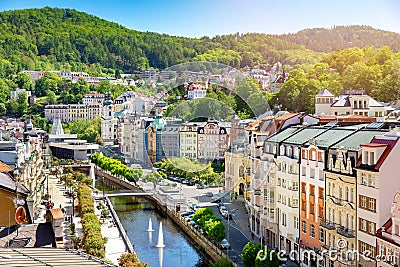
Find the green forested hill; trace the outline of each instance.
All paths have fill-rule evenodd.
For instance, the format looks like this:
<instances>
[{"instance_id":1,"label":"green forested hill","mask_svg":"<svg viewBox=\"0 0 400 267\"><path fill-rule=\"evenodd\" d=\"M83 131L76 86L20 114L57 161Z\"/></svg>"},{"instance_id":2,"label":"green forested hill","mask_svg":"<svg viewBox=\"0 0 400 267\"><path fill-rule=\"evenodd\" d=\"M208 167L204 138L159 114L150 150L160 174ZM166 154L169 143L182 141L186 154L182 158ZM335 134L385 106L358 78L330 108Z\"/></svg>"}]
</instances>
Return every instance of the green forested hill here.
<instances>
[{"instance_id":1,"label":"green forested hill","mask_svg":"<svg viewBox=\"0 0 400 267\"><path fill-rule=\"evenodd\" d=\"M280 38L294 44L304 45L305 47L314 51L325 52L329 52L353 47L357 47L361 48L367 46L372 46L378 48L386 46L390 47L393 51L400 51L400 34L393 32L375 29L369 26L358 26L336 26L331 29L318 28L302 30L294 34L281 35Z\"/></svg>"},{"instance_id":2,"label":"green forested hill","mask_svg":"<svg viewBox=\"0 0 400 267\"><path fill-rule=\"evenodd\" d=\"M355 46L360 47L367 45L378 47L389 45L394 52L400 49L399 34L377 30L363 26L336 27L332 30L320 29L304 30L295 34L281 35L271 35L254 33L225 35L213 37L193 38L179 37L147 32L140 32L128 29L122 26L76 10L55 8L41 8L0 12L0 78L24 69L47 70L54 69L80 71L87 71L94 75L106 73L112 73L116 69L126 72L149 68L162 69L178 63L194 60L211 60L237 67L250 66L265 63L272 63L278 61L288 65L304 65L311 66L320 61L326 52Z\"/></svg>"}]
</instances>

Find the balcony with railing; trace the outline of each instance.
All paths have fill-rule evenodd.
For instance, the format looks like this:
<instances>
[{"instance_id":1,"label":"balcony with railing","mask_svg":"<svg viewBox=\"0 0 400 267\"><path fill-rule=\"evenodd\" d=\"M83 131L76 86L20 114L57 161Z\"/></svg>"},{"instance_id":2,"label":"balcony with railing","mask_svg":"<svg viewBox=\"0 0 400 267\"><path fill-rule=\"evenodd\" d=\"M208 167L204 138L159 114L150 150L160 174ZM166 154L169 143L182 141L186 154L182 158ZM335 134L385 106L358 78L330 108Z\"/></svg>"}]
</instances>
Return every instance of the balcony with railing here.
<instances>
[{"instance_id":1,"label":"balcony with railing","mask_svg":"<svg viewBox=\"0 0 400 267\"><path fill-rule=\"evenodd\" d=\"M355 231L342 226L339 226L336 230L338 234L339 234L345 237L350 238L354 238L355 236Z\"/></svg>"},{"instance_id":2,"label":"balcony with railing","mask_svg":"<svg viewBox=\"0 0 400 267\"><path fill-rule=\"evenodd\" d=\"M332 222L325 220L321 220L320 224L321 226L322 227L323 227L329 230L334 230L335 228L335 224Z\"/></svg>"}]
</instances>

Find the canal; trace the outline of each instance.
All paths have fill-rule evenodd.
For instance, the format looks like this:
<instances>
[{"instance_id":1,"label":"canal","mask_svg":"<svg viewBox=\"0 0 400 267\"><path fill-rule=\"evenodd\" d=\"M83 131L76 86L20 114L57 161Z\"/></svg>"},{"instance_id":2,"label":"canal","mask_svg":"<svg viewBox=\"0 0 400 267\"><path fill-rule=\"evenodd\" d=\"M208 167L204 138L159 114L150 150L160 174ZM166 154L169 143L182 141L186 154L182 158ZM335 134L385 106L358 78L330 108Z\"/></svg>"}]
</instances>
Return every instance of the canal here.
<instances>
[{"instance_id":1,"label":"canal","mask_svg":"<svg viewBox=\"0 0 400 267\"><path fill-rule=\"evenodd\" d=\"M126 232L128 237L140 259L145 262L149 263L151 267L170 267L174 266L181 267L204 267L208 266L205 260L196 249L197 244L194 243L184 235L178 226L171 220L162 217L155 209L153 205L144 198L140 197L112 197L110 200ZM158 242L160 221L162 221L164 248L156 248ZM103 191L103 186L101 181L96 181L96 188ZM148 232L149 222L150 217L152 221L153 232ZM112 188L105 186L105 192L113 192Z\"/></svg>"}]
</instances>

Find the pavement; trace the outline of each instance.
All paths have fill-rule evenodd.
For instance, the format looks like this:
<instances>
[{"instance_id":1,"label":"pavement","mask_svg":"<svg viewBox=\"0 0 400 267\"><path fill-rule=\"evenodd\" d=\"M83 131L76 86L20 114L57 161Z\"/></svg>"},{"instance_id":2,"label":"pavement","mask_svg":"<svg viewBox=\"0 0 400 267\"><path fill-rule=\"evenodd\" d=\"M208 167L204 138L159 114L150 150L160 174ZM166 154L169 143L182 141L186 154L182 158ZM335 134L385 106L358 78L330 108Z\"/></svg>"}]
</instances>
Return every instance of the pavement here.
<instances>
[{"instance_id":1,"label":"pavement","mask_svg":"<svg viewBox=\"0 0 400 267\"><path fill-rule=\"evenodd\" d=\"M64 230L63 247L68 248L72 248L70 230L70 219L72 216L72 198L65 195L67 188L56 176L49 175L49 192L51 201L54 203L54 208L59 208L60 206L66 210L66 219L63 223ZM102 236L108 238L108 241L105 245L105 258L113 263L113 264L118 265L118 260L122 253L126 252L126 247L120 234L118 229L114 223L110 215L109 217L100 221L104 223L101 226ZM82 226L80 222L80 218L77 213L75 213L73 219L74 220L76 236L83 238L82 230ZM41 209L39 217L33 221L36 223L45 222L45 217L46 209ZM100 218L101 211L96 208L95 211L96 215ZM95 202L95 208L97 205L97 199Z\"/></svg>"}]
</instances>

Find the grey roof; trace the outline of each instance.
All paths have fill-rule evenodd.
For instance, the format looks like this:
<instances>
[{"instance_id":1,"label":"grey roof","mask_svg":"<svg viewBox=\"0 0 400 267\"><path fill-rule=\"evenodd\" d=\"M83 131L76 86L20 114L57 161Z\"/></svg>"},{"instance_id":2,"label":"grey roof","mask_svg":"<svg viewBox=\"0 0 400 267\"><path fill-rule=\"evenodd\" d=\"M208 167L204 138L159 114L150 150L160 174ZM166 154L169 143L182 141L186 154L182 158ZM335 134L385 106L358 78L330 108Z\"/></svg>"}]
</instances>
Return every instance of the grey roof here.
<instances>
[{"instance_id":1,"label":"grey roof","mask_svg":"<svg viewBox=\"0 0 400 267\"><path fill-rule=\"evenodd\" d=\"M116 266L112 265L88 255L82 252L70 251L60 249L52 248L20 248L16 249L6 248L0 248L0 265L3 265L11 267L28 266L32 267L41 266L60 266L64 267L81 266Z\"/></svg>"},{"instance_id":2,"label":"grey roof","mask_svg":"<svg viewBox=\"0 0 400 267\"><path fill-rule=\"evenodd\" d=\"M288 143L300 145L305 143L314 137L324 132L325 131L327 131L327 128L319 127L308 127L310 128L305 128L292 136L285 140L285 143Z\"/></svg>"},{"instance_id":3,"label":"grey roof","mask_svg":"<svg viewBox=\"0 0 400 267\"><path fill-rule=\"evenodd\" d=\"M289 127L291 128L286 128L286 129L275 134L270 137L265 141L267 142L279 142L283 141L289 137L296 132L302 130L302 128L294 127Z\"/></svg>"},{"instance_id":4,"label":"grey roof","mask_svg":"<svg viewBox=\"0 0 400 267\"><path fill-rule=\"evenodd\" d=\"M354 133L356 129L346 128L332 128L328 130L319 135L312 139L315 141L315 145L319 147L325 147L325 148L330 146L342 139ZM310 144L310 142L307 143Z\"/></svg>"},{"instance_id":5,"label":"grey roof","mask_svg":"<svg viewBox=\"0 0 400 267\"><path fill-rule=\"evenodd\" d=\"M334 107L350 107L351 105L349 99L349 97L345 95L340 95L337 101L333 104L331 105Z\"/></svg>"},{"instance_id":6,"label":"grey roof","mask_svg":"<svg viewBox=\"0 0 400 267\"><path fill-rule=\"evenodd\" d=\"M10 176L6 174L2 173L0 173L0 187L2 187L8 190L14 191L15 193L16 184L15 180ZM26 187L19 183L17 185L18 189L18 193L25 194L25 195L29 193L29 191Z\"/></svg>"},{"instance_id":7,"label":"grey roof","mask_svg":"<svg viewBox=\"0 0 400 267\"><path fill-rule=\"evenodd\" d=\"M381 103L380 103L374 99L372 98L370 98L369 101L369 107L383 107L385 106Z\"/></svg>"},{"instance_id":8,"label":"grey roof","mask_svg":"<svg viewBox=\"0 0 400 267\"><path fill-rule=\"evenodd\" d=\"M337 149L340 147L347 150L357 151L361 149L360 144L362 144L369 143L375 135L382 135L386 133L386 131L366 130L361 130L341 141L332 146L333 149Z\"/></svg>"},{"instance_id":9,"label":"grey roof","mask_svg":"<svg viewBox=\"0 0 400 267\"><path fill-rule=\"evenodd\" d=\"M317 94L317 96L326 97L334 97L334 95L326 88L324 88L321 92Z\"/></svg>"}]
</instances>

